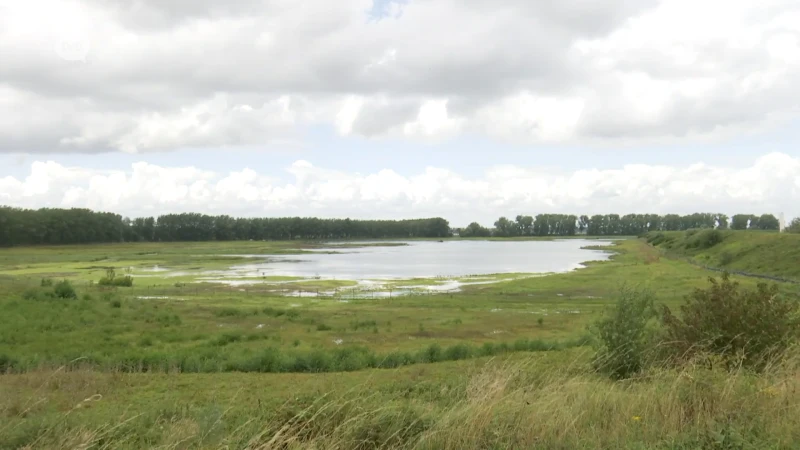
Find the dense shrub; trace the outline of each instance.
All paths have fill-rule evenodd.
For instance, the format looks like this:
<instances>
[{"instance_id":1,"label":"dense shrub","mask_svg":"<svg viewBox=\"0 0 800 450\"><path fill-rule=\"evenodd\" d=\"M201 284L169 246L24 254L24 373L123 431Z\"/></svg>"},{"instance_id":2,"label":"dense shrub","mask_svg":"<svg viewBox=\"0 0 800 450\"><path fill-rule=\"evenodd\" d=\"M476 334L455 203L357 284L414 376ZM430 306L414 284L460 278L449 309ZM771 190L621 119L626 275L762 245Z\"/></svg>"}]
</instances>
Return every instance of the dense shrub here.
<instances>
[{"instance_id":1,"label":"dense shrub","mask_svg":"<svg viewBox=\"0 0 800 450\"><path fill-rule=\"evenodd\" d=\"M667 248L671 248L675 241L676 241L676 237L673 235L669 235L663 232L650 232L645 235L646 241L650 244L654 246L659 246Z\"/></svg>"},{"instance_id":2,"label":"dense shrub","mask_svg":"<svg viewBox=\"0 0 800 450\"><path fill-rule=\"evenodd\" d=\"M414 363L413 362L413 357L409 353L405 352L392 352L387 355L378 361L377 367L382 368L395 368Z\"/></svg>"},{"instance_id":3,"label":"dense shrub","mask_svg":"<svg viewBox=\"0 0 800 450\"><path fill-rule=\"evenodd\" d=\"M719 264L722 266L728 265L732 263L734 259L735 259L733 254L729 251L725 251L720 254L719 259Z\"/></svg>"},{"instance_id":4,"label":"dense shrub","mask_svg":"<svg viewBox=\"0 0 800 450\"><path fill-rule=\"evenodd\" d=\"M771 358L781 355L798 337L798 303L780 294L777 285L768 286L761 282L755 290L743 289L725 273L720 280L709 278L710 286L706 289L695 289L681 308L681 318L676 317L665 305L662 318L665 328L665 342L673 361L680 361L699 353L708 353L720 355L729 363L734 363L758 369L763 367Z\"/></svg>"},{"instance_id":5,"label":"dense shrub","mask_svg":"<svg viewBox=\"0 0 800 450\"><path fill-rule=\"evenodd\" d=\"M624 379L636 374L645 367L647 360L651 355L648 353L655 341L654 325L657 314L654 305L654 296L648 290L639 290L623 287L620 291L614 308L603 318L591 326L590 330L595 339L596 352L593 361L594 367L599 371L606 374L615 379Z\"/></svg>"},{"instance_id":6,"label":"dense shrub","mask_svg":"<svg viewBox=\"0 0 800 450\"><path fill-rule=\"evenodd\" d=\"M106 271L106 277L101 278L98 283L99 285L104 286L111 286L132 287L133 283L133 279L131 276L127 275L123 277L117 277L114 269L109 267Z\"/></svg>"},{"instance_id":7,"label":"dense shrub","mask_svg":"<svg viewBox=\"0 0 800 450\"><path fill-rule=\"evenodd\" d=\"M53 286L53 280L49 278L42 278L40 283L41 287L49 287Z\"/></svg>"},{"instance_id":8,"label":"dense shrub","mask_svg":"<svg viewBox=\"0 0 800 450\"><path fill-rule=\"evenodd\" d=\"M656 246L660 244L664 241L665 237L664 233L660 232L650 232L645 235L645 238L648 243L653 245Z\"/></svg>"},{"instance_id":9,"label":"dense shrub","mask_svg":"<svg viewBox=\"0 0 800 450\"><path fill-rule=\"evenodd\" d=\"M426 349L420 354L419 361L425 363L430 363L439 362L444 360L444 354L442 348L439 344L433 343Z\"/></svg>"},{"instance_id":10,"label":"dense shrub","mask_svg":"<svg viewBox=\"0 0 800 450\"><path fill-rule=\"evenodd\" d=\"M702 249L708 249L722 242L725 237L721 231L714 229L705 229L693 235L688 239L686 244L687 248Z\"/></svg>"},{"instance_id":11,"label":"dense shrub","mask_svg":"<svg viewBox=\"0 0 800 450\"><path fill-rule=\"evenodd\" d=\"M112 279L106 277L102 278L97 283L102 286L132 287L133 283L133 278L129 276L122 277L116 277Z\"/></svg>"},{"instance_id":12,"label":"dense shrub","mask_svg":"<svg viewBox=\"0 0 800 450\"><path fill-rule=\"evenodd\" d=\"M451 361L466 359L470 358L473 352L471 348L464 344L457 344L448 348L445 352L445 359Z\"/></svg>"},{"instance_id":13,"label":"dense shrub","mask_svg":"<svg viewBox=\"0 0 800 450\"><path fill-rule=\"evenodd\" d=\"M458 344L448 347L433 344L414 353L397 351L382 356L368 348L355 346L331 349L318 348L309 350L268 347L255 354L234 354L225 347L249 340L249 336L238 333L224 333L211 338L205 346L185 352L154 351L155 339L147 336L139 339L137 349L109 355L87 355L81 362L82 367L97 367L128 372L158 372L176 369L182 372L205 373L225 371L286 373L311 373L361 370L371 368L394 368L423 363L460 360L480 356L500 355L513 351L545 351L562 349L586 344L583 340L549 343L536 340L520 340L511 345L505 342L495 345L488 343L481 347L475 347L468 344ZM29 370L39 364L34 360L24 362L9 358L4 362L6 371L22 371Z\"/></svg>"},{"instance_id":14,"label":"dense shrub","mask_svg":"<svg viewBox=\"0 0 800 450\"><path fill-rule=\"evenodd\" d=\"M74 289L70 282L66 280L63 280L55 284L53 291L56 297L64 299L77 299L77 294Z\"/></svg>"}]
</instances>

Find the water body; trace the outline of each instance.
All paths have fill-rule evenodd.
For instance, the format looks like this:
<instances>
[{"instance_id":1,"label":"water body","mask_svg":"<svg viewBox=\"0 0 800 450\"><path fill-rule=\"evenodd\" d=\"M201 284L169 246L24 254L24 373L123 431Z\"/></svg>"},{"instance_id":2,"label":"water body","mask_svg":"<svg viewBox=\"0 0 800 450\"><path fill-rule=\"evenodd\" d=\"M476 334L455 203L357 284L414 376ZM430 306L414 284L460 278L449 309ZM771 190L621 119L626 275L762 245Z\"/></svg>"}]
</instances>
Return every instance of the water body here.
<instances>
[{"instance_id":1,"label":"water body","mask_svg":"<svg viewBox=\"0 0 800 450\"><path fill-rule=\"evenodd\" d=\"M601 251L580 249L584 246L605 244L610 241L574 239L548 241L395 241L407 244L402 246L379 246L352 248L337 248L336 244L311 254L293 255L248 255L255 259L263 257L264 261L230 267L229 275L241 277L284 276L331 279L362 280L383 280L443 277L460 277L483 274L518 273L554 273L565 272L580 268L584 262L608 259L609 253ZM339 253L331 254L325 251L334 251Z\"/></svg>"}]
</instances>

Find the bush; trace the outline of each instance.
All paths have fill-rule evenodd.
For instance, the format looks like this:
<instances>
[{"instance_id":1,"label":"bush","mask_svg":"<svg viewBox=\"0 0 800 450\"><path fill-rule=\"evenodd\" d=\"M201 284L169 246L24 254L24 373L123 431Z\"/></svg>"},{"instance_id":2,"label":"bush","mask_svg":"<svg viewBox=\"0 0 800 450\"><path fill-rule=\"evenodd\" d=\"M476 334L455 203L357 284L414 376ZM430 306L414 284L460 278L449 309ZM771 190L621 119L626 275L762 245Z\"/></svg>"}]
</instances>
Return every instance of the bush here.
<instances>
[{"instance_id":1,"label":"bush","mask_svg":"<svg viewBox=\"0 0 800 450\"><path fill-rule=\"evenodd\" d=\"M323 323L317 325L317 331L329 331L333 328Z\"/></svg>"},{"instance_id":2,"label":"bush","mask_svg":"<svg viewBox=\"0 0 800 450\"><path fill-rule=\"evenodd\" d=\"M646 366L647 353L654 341L654 334L651 326L657 316L657 312L654 307L654 296L648 290L639 290L623 287L620 291L615 307L602 319L591 326L590 331L595 339L596 352L593 361L595 369L615 379L624 379L636 374Z\"/></svg>"},{"instance_id":3,"label":"bush","mask_svg":"<svg viewBox=\"0 0 800 450\"><path fill-rule=\"evenodd\" d=\"M49 278L42 278L40 283L41 287L49 287L53 286L53 280Z\"/></svg>"},{"instance_id":4,"label":"bush","mask_svg":"<svg viewBox=\"0 0 800 450\"><path fill-rule=\"evenodd\" d=\"M724 238L723 232L715 229L705 229L693 235L686 244L688 248L704 249L708 249L722 242Z\"/></svg>"},{"instance_id":5,"label":"bush","mask_svg":"<svg viewBox=\"0 0 800 450\"><path fill-rule=\"evenodd\" d=\"M650 244L654 246L657 246L663 242L664 242L665 238L665 237L664 233L660 232L652 233L652 232L646 234L646 241Z\"/></svg>"},{"instance_id":6,"label":"bush","mask_svg":"<svg viewBox=\"0 0 800 450\"><path fill-rule=\"evenodd\" d=\"M131 276L127 275L123 277L117 277L114 269L109 267L106 271L106 277L100 279L98 284L102 286L113 286L132 287L133 283L133 279Z\"/></svg>"},{"instance_id":7,"label":"bush","mask_svg":"<svg viewBox=\"0 0 800 450\"><path fill-rule=\"evenodd\" d=\"M445 352L445 359L451 361L467 359L471 357L473 353L472 348L467 345L463 344L457 344L448 348Z\"/></svg>"},{"instance_id":8,"label":"bush","mask_svg":"<svg viewBox=\"0 0 800 450\"><path fill-rule=\"evenodd\" d=\"M132 287L133 283L133 278L129 276L122 277L116 277L112 279L106 277L102 278L97 283L102 286Z\"/></svg>"},{"instance_id":9,"label":"bush","mask_svg":"<svg viewBox=\"0 0 800 450\"><path fill-rule=\"evenodd\" d=\"M444 360L444 355L441 347L439 344L433 343L425 349L418 354L417 361L424 363L432 363L439 362Z\"/></svg>"},{"instance_id":10,"label":"bush","mask_svg":"<svg viewBox=\"0 0 800 450\"><path fill-rule=\"evenodd\" d=\"M413 364L413 357L409 353L405 352L399 352L395 351L395 352L390 353L377 362L377 367L382 368L395 368L407 365Z\"/></svg>"},{"instance_id":11,"label":"bush","mask_svg":"<svg viewBox=\"0 0 800 450\"><path fill-rule=\"evenodd\" d=\"M121 301L119 300L114 300L109 304L114 308L121 308Z\"/></svg>"},{"instance_id":12,"label":"bush","mask_svg":"<svg viewBox=\"0 0 800 450\"><path fill-rule=\"evenodd\" d=\"M733 254L728 251L725 251L720 254L719 260L719 264L723 266L731 264L733 262L734 258Z\"/></svg>"},{"instance_id":13,"label":"bush","mask_svg":"<svg viewBox=\"0 0 800 450\"><path fill-rule=\"evenodd\" d=\"M77 295L75 291L70 282L66 280L63 280L55 284L53 291L56 297L64 299L76 299Z\"/></svg>"},{"instance_id":14,"label":"bush","mask_svg":"<svg viewBox=\"0 0 800 450\"><path fill-rule=\"evenodd\" d=\"M667 307L663 307L662 319L665 327L665 336L671 359L676 363L700 353L718 354L729 364L738 364L760 370L774 357L781 355L798 338L798 302L780 295L777 285L768 286L761 282L754 291L742 289L737 282L731 281L728 273L724 273L720 280L709 278L711 286L706 289L695 289L681 308L681 318L675 317Z\"/></svg>"},{"instance_id":15,"label":"bush","mask_svg":"<svg viewBox=\"0 0 800 450\"><path fill-rule=\"evenodd\" d=\"M485 342L482 346L478 351L479 356L493 356L495 355L497 351L494 344L490 342Z\"/></svg>"}]
</instances>

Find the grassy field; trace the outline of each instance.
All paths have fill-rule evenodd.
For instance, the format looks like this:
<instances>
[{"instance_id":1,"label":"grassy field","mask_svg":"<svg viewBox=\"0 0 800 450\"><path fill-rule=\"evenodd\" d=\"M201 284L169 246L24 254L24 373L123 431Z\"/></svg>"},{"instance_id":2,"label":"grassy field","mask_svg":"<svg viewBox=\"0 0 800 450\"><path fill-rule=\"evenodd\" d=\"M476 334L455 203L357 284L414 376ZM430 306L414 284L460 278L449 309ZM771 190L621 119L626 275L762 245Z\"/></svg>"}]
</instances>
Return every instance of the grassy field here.
<instances>
[{"instance_id":1,"label":"grassy field","mask_svg":"<svg viewBox=\"0 0 800 450\"><path fill-rule=\"evenodd\" d=\"M132 288L102 288L88 283L103 277L105 267L225 268L237 262L230 254L284 254L301 252L318 245L276 242L111 245L0 250L0 373L0 413L0 448L389 448L795 448L800 439L798 370L792 362L773 368L766 375L732 374L697 366L683 371L659 369L634 382L611 382L590 370L585 328L608 308L622 284L651 288L662 302L673 306L712 275L639 240L616 241L613 258L567 274L512 279L492 284L465 286L462 293L381 298L287 297L251 287L211 285L180 280L136 279ZM72 279L79 298L68 300L47 297L41 278ZM723 245L763 237L733 234ZM305 289L324 288L331 280L308 280ZM782 283L781 290L797 296L798 286ZM738 277L744 286L755 286L756 280ZM745 264L737 257L729 264Z\"/></svg>"}]
</instances>

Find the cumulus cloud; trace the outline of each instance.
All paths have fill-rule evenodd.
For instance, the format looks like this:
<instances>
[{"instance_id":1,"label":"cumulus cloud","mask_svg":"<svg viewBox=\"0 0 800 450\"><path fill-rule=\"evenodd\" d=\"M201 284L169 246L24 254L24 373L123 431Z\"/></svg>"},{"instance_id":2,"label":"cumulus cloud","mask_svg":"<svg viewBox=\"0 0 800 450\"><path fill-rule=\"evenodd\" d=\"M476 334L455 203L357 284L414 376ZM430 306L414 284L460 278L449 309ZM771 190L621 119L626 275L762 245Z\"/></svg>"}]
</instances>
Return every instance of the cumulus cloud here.
<instances>
[{"instance_id":1,"label":"cumulus cloud","mask_svg":"<svg viewBox=\"0 0 800 450\"><path fill-rule=\"evenodd\" d=\"M342 135L435 141L468 132L516 142L616 143L626 141L658 141L735 135L784 121L798 113L800 94L791 83L800 77L800 4L795 0L654 0L566 1L410 0L270 1L153 0L0 0L0 152L146 152L186 148L255 145L295 138L308 125L330 125Z\"/></svg>"},{"instance_id":2,"label":"cumulus cloud","mask_svg":"<svg viewBox=\"0 0 800 450\"><path fill-rule=\"evenodd\" d=\"M770 153L755 159L749 167L735 168L698 163L687 166L627 165L616 169L560 171L538 167L493 166L477 177L467 177L448 169L428 167L418 173L404 175L388 169L366 174L349 173L318 167L309 161L299 160L284 169L289 181L248 168L228 173L218 173L193 167L163 167L143 162L136 163L126 170L102 170L67 166L51 161L34 161L27 177L0 177L0 203L23 207L84 207L112 211L131 216L178 212L198 212L244 216L282 216L287 215L368 218L398 218L443 216L456 225L465 225L474 219L490 226L499 215L531 214L557 212L585 214L602 213L688 213L702 211L732 213L785 213L787 217L800 216L796 200L800 195L800 159L781 153Z\"/></svg>"}]
</instances>

